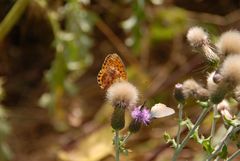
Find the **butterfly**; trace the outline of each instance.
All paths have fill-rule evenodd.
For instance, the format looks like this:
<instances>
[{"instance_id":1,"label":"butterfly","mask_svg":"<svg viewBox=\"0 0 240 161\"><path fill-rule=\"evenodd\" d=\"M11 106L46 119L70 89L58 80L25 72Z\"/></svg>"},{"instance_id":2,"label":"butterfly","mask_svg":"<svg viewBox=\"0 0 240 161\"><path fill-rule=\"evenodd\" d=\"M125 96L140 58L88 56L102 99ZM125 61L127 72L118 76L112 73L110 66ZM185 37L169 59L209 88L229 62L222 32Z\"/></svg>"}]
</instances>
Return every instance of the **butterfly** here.
<instances>
[{"instance_id":1,"label":"butterfly","mask_svg":"<svg viewBox=\"0 0 240 161\"><path fill-rule=\"evenodd\" d=\"M105 90L115 82L118 80L127 80L127 75L124 64L123 63L120 57L119 57L116 53L107 55L104 61L101 69L98 74L97 79L98 85L99 83L100 88Z\"/></svg>"},{"instance_id":2,"label":"butterfly","mask_svg":"<svg viewBox=\"0 0 240 161\"><path fill-rule=\"evenodd\" d=\"M167 107L165 104L159 103L157 104L155 104L151 109L151 113L150 111L151 115L151 118L160 118L168 116L173 114L176 112L171 108Z\"/></svg>"}]
</instances>

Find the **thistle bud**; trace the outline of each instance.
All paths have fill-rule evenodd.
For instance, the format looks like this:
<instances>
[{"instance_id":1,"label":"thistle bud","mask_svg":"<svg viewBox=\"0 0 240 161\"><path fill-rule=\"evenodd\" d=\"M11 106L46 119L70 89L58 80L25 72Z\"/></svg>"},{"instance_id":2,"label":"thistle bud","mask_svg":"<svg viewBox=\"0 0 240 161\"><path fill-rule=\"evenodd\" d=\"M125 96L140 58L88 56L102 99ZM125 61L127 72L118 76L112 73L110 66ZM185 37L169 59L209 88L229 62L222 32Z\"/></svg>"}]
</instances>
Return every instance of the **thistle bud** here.
<instances>
[{"instance_id":1,"label":"thistle bud","mask_svg":"<svg viewBox=\"0 0 240 161\"><path fill-rule=\"evenodd\" d=\"M174 96L177 101L181 103L184 103L185 102L185 98L183 92L183 85L179 83L178 82L175 86L174 92Z\"/></svg>"},{"instance_id":2,"label":"thistle bud","mask_svg":"<svg viewBox=\"0 0 240 161\"><path fill-rule=\"evenodd\" d=\"M150 123L151 119L151 115L150 110L149 111L146 107L145 108L143 104L142 106L136 107L135 107L131 113L131 115L133 119L130 124L129 127L129 131L132 133L136 133L140 129L142 124L148 125Z\"/></svg>"},{"instance_id":3,"label":"thistle bud","mask_svg":"<svg viewBox=\"0 0 240 161\"><path fill-rule=\"evenodd\" d=\"M213 79L214 83L218 84L223 78L223 76L219 73L217 73L215 72L212 79Z\"/></svg>"},{"instance_id":4,"label":"thistle bud","mask_svg":"<svg viewBox=\"0 0 240 161\"><path fill-rule=\"evenodd\" d=\"M141 122L136 120L132 120L130 124L128 129L130 133L135 133L139 131L141 127L142 123Z\"/></svg>"},{"instance_id":5,"label":"thistle bud","mask_svg":"<svg viewBox=\"0 0 240 161\"><path fill-rule=\"evenodd\" d=\"M113 112L111 120L111 124L112 128L116 130L120 130L124 128L125 124L125 107L124 107L118 106L120 107L115 107Z\"/></svg>"}]
</instances>

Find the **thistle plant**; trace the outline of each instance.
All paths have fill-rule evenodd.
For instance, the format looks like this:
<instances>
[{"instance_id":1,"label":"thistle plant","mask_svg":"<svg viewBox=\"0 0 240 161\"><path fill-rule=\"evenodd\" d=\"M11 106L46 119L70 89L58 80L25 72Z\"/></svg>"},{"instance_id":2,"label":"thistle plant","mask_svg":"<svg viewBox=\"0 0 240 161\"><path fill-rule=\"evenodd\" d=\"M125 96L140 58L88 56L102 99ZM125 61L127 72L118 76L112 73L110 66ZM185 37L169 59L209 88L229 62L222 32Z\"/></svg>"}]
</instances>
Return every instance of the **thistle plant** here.
<instances>
[{"instance_id":1,"label":"thistle plant","mask_svg":"<svg viewBox=\"0 0 240 161\"><path fill-rule=\"evenodd\" d=\"M115 155L116 161L120 161L120 156L119 158L120 153L128 154L128 150L125 148L125 144L132 134L137 133L140 129L142 125L148 126L155 118L159 118L171 115L175 113L175 111L165 105L160 103L156 104L151 108L150 109L145 106L145 103L139 106L137 104L138 93L136 88L131 84L128 82L124 81L120 81L111 85L107 91L107 99L112 105L114 109L111 120L111 125L113 129L115 134L114 139L115 151ZM123 129L125 126L125 111L129 111L131 115L132 119L132 120L128 126L128 130L126 135L121 136L119 135L119 131Z\"/></svg>"},{"instance_id":2,"label":"thistle plant","mask_svg":"<svg viewBox=\"0 0 240 161\"><path fill-rule=\"evenodd\" d=\"M187 39L192 47L205 56L213 70L210 74L206 73L207 83L205 86L201 85L194 79L189 79L181 83L175 85L174 95L178 103L179 114L178 125L178 130L176 138L172 138L169 134L165 133L165 140L170 143L175 150L172 160L176 161L184 147L186 146L190 139L195 141L200 144L206 153L206 157L204 160L209 161L215 159L217 160L221 158L229 161L240 155L240 151L238 150L232 155L228 154L228 145L231 140L239 150L239 142L235 138L239 135L240 125L240 113L232 113L230 106L231 107L239 103L240 93L240 45L240 33L235 30L226 32L222 34L216 44L214 45L209 38L209 34L204 31L202 27L191 27L187 34ZM199 115L196 122L194 123L188 118L183 118L183 112L185 104L189 98L193 98L202 109L202 111ZM211 112L213 113L211 125L211 130L208 136L204 136L199 132L199 128L206 117ZM223 126L227 129L221 140L216 143L213 142L216 136L217 126L216 125L222 118ZM183 126L186 126L189 131L183 139L181 139L181 130Z\"/></svg>"},{"instance_id":3,"label":"thistle plant","mask_svg":"<svg viewBox=\"0 0 240 161\"><path fill-rule=\"evenodd\" d=\"M114 132L113 143L115 147L115 160L118 161L120 160L120 153L128 154L128 150L125 146L128 140L132 134L139 132L140 128L144 125L146 126L150 124L155 118L159 118L171 115L175 113L174 110L161 103L156 104L150 108L146 107L144 102L142 105L138 105L139 94L138 90L134 85L127 81L127 74L123 62L117 54L109 54L106 58L100 71L97 78L98 79L98 83L101 88L106 90L106 98L108 102L112 105L113 109L111 120L111 126ZM119 132L125 128L125 112L129 112L132 118L131 123L127 126L127 130L126 134L121 135Z\"/></svg>"}]
</instances>

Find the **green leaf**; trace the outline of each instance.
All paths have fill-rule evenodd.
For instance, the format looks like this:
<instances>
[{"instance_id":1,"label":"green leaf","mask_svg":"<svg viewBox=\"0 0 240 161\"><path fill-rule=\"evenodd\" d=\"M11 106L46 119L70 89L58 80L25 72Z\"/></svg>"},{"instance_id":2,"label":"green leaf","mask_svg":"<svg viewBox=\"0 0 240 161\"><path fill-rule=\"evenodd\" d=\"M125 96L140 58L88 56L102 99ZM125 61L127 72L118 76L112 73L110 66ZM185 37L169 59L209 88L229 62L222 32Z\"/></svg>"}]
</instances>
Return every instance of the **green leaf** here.
<instances>
[{"instance_id":1,"label":"green leaf","mask_svg":"<svg viewBox=\"0 0 240 161\"><path fill-rule=\"evenodd\" d=\"M224 143L224 145L221 152L219 153L219 157L223 159L226 159L228 154L228 150L226 145Z\"/></svg>"},{"instance_id":2,"label":"green leaf","mask_svg":"<svg viewBox=\"0 0 240 161\"><path fill-rule=\"evenodd\" d=\"M176 143L175 139L171 138L170 134L169 134L166 132L165 131L163 138L164 136L164 141L165 139L166 143L168 143L172 144L172 147L175 148L177 147L177 143Z\"/></svg>"},{"instance_id":3,"label":"green leaf","mask_svg":"<svg viewBox=\"0 0 240 161\"><path fill-rule=\"evenodd\" d=\"M197 101L198 104L203 108L208 108L209 106L209 102L208 101L204 102L206 101Z\"/></svg>"},{"instance_id":4,"label":"green leaf","mask_svg":"<svg viewBox=\"0 0 240 161\"><path fill-rule=\"evenodd\" d=\"M187 119L181 122L181 126L187 126L187 127L190 131L194 126L194 125L188 117Z\"/></svg>"},{"instance_id":5,"label":"green leaf","mask_svg":"<svg viewBox=\"0 0 240 161\"><path fill-rule=\"evenodd\" d=\"M211 144L211 137L209 137L207 138L202 140L202 145L204 150L209 154L211 154L214 150L214 149Z\"/></svg>"},{"instance_id":6,"label":"green leaf","mask_svg":"<svg viewBox=\"0 0 240 161\"><path fill-rule=\"evenodd\" d=\"M225 117L224 118L224 123L229 126L234 126L235 127L240 126L240 120L237 118L233 119L229 119Z\"/></svg>"}]
</instances>

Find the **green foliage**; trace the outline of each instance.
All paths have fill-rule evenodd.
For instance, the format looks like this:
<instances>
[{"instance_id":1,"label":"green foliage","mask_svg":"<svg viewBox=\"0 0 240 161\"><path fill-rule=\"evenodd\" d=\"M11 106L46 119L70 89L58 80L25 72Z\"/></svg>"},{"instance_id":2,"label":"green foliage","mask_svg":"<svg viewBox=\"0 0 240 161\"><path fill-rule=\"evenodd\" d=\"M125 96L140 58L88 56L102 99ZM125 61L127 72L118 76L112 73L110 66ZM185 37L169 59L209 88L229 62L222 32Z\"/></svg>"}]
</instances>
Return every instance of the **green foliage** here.
<instances>
[{"instance_id":1,"label":"green foliage","mask_svg":"<svg viewBox=\"0 0 240 161\"><path fill-rule=\"evenodd\" d=\"M174 148L177 148L178 145L177 144L175 140L176 139L171 138L170 134L169 134L166 132L165 131L163 138L164 136L164 141L165 139L166 143L172 144L170 145Z\"/></svg>"},{"instance_id":2,"label":"green foliage","mask_svg":"<svg viewBox=\"0 0 240 161\"><path fill-rule=\"evenodd\" d=\"M134 53L137 54L141 49L142 41L144 34L144 21L145 21L147 16L145 12L145 1L143 0L135 0L131 2L132 10L132 15L127 19L121 23L122 28L126 31L124 32L130 33L130 36L127 38L126 43L126 44L132 48Z\"/></svg>"},{"instance_id":3,"label":"green foliage","mask_svg":"<svg viewBox=\"0 0 240 161\"><path fill-rule=\"evenodd\" d=\"M150 29L151 33L152 40L159 42L158 41L170 40L178 34L182 33L185 29L187 24L186 22L187 16L186 12L182 9L175 7L171 7L173 8L161 9L159 12L157 17L153 21L153 23Z\"/></svg>"},{"instance_id":4,"label":"green foliage","mask_svg":"<svg viewBox=\"0 0 240 161\"><path fill-rule=\"evenodd\" d=\"M46 73L46 78L49 84L49 93L43 94L39 102L43 106L48 107L50 112L54 115L56 115L55 122L61 122L65 124L65 113L61 103L65 94L72 94L76 93L78 88L74 83L78 77L82 75L92 62L92 58L90 52L93 42L90 35L96 18L95 18L94 14L89 11L85 10L81 3L77 0L68 0L62 8L62 9L57 12L52 11L48 13L50 22L51 22L55 37L54 46L56 51L56 55L50 70ZM65 125L55 125L57 129L64 129ZM64 28L62 28L62 22L64 22Z\"/></svg>"},{"instance_id":5,"label":"green foliage","mask_svg":"<svg viewBox=\"0 0 240 161\"><path fill-rule=\"evenodd\" d=\"M203 135L200 141L199 139L198 141L201 145L202 143L203 149L208 153L206 154L211 154L214 150L213 146L211 144L211 137L209 137L205 139L204 139Z\"/></svg>"},{"instance_id":6,"label":"green foliage","mask_svg":"<svg viewBox=\"0 0 240 161\"><path fill-rule=\"evenodd\" d=\"M89 49L92 47L93 43L91 36L92 28L96 19L95 15L89 11L85 10L77 0L69 0L64 7L63 12L62 10L62 15L66 21L65 23L66 27L65 31L69 36L67 40L66 38L64 42L63 40L64 51L63 51L65 58L67 61L67 66L69 70L82 70L84 71L91 63L92 58L91 57ZM76 62L76 65L72 64Z\"/></svg>"}]
</instances>

